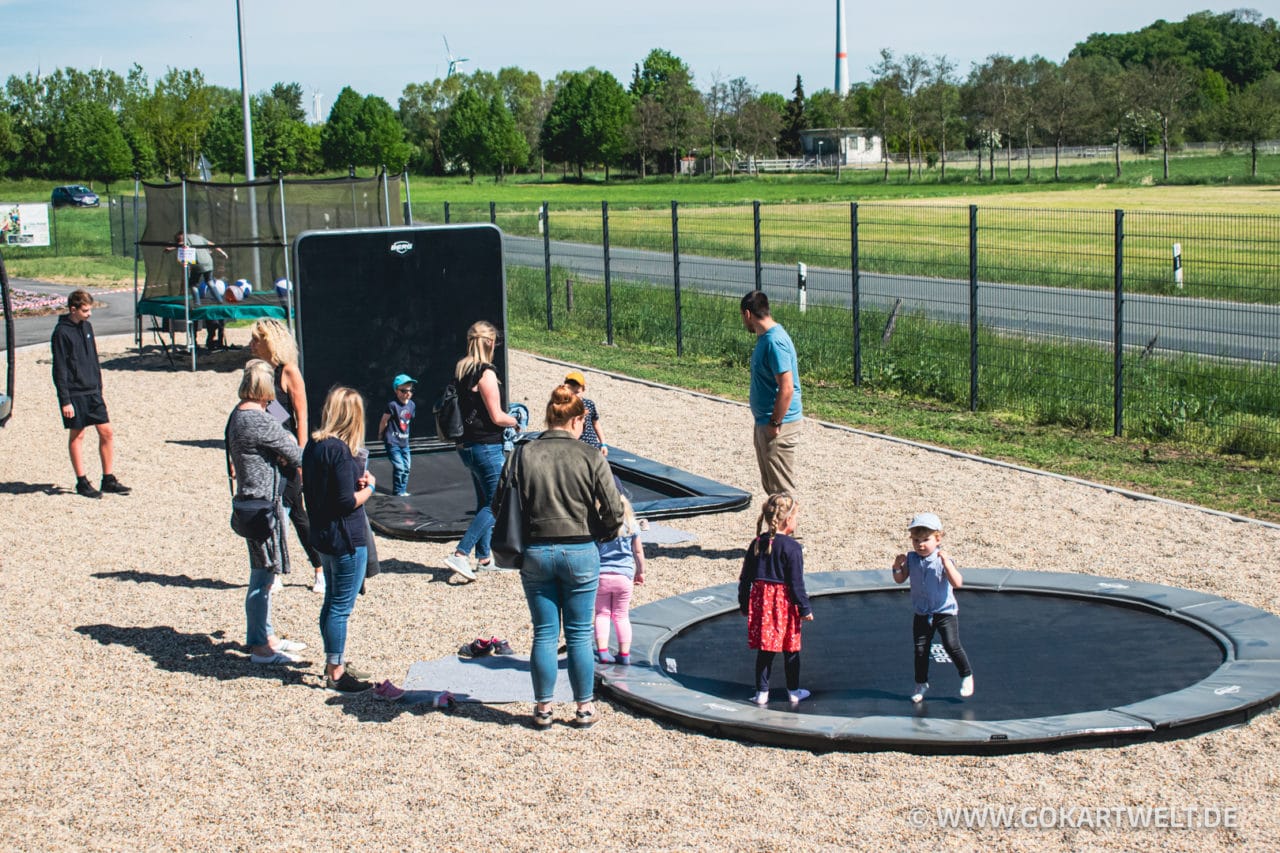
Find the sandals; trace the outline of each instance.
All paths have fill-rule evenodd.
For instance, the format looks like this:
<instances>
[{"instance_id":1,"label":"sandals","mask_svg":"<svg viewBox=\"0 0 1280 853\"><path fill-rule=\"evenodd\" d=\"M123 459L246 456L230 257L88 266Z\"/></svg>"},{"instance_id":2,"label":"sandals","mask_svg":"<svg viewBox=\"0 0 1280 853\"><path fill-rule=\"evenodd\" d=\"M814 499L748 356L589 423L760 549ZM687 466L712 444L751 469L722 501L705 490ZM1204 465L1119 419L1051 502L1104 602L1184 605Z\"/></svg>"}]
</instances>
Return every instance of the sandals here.
<instances>
[{"instance_id":1,"label":"sandals","mask_svg":"<svg viewBox=\"0 0 1280 853\"><path fill-rule=\"evenodd\" d=\"M478 638L459 648L458 655L465 658L478 658L493 654L499 656L508 656L516 654L507 640L496 637L492 637L488 639Z\"/></svg>"},{"instance_id":2,"label":"sandals","mask_svg":"<svg viewBox=\"0 0 1280 853\"><path fill-rule=\"evenodd\" d=\"M477 638L468 644L461 646L458 653L459 657L476 658L483 657L488 655L494 651L491 640Z\"/></svg>"},{"instance_id":3,"label":"sandals","mask_svg":"<svg viewBox=\"0 0 1280 853\"><path fill-rule=\"evenodd\" d=\"M594 725L599 720L599 715L593 707L591 710L580 710L576 711L573 723L577 728L586 729Z\"/></svg>"},{"instance_id":4,"label":"sandals","mask_svg":"<svg viewBox=\"0 0 1280 853\"><path fill-rule=\"evenodd\" d=\"M548 709L544 711L539 709L535 706L533 713L533 722L535 729L544 730L550 727L553 722L552 710Z\"/></svg>"}]
</instances>

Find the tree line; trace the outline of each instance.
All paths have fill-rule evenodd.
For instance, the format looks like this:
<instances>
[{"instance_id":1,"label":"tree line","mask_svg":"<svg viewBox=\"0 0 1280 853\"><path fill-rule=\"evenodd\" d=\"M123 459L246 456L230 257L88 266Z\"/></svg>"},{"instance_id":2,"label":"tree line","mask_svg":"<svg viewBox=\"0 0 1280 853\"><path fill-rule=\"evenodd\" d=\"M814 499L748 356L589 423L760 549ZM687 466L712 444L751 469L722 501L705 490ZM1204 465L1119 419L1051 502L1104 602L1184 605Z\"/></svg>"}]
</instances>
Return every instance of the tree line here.
<instances>
[{"instance_id":1,"label":"tree line","mask_svg":"<svg viewBox=\"0 0 1280 853\"><path fill-rule=\"evenodd\" d=\"M686 63L666 50L652 49L625 85L606 70L564 71L549 81L517 67L455 75L405 86L396 109L380 97L342 89L323 124L307 123L301 85L281 82L251 98L255 173L315 174L354 167L408 168L416 173L503 177L517 172L557 170L581 178L587 170L678 173L682 157L698 156L716 173L752 158L800 156L805 130L862 128L884 139L886 179L890 158L905 163L908 179L932 170L945 181L949 157L959 150L976 153L979 178L1012 177L1017 149L1105 144L1113 148L1116 177L1122 174L1122 148L1159 146L1169 178L1168 152L1184 141L1225 141L1250 147L1255 171L1258 143L1280 135L1280 26L1252 10L1227 13L1198 12L1175 24L1160 20L1134 33L1090 35L1060 63L1037 56L992 55L962 76L950 58L883 51L867 79L842 96L826 88L806 97L800 76L789 97L760 90L745 77L713 77L699 90ZM111 70L60 69L48 75L9 76L0 103L0 175L112 182L137 173L150 178L197 175L202 155L218 174L244 173L243 127L239 92L207 83L199 70L171 69L153 83L136 64L124 77Z\"/></svg>"}]
</instances>

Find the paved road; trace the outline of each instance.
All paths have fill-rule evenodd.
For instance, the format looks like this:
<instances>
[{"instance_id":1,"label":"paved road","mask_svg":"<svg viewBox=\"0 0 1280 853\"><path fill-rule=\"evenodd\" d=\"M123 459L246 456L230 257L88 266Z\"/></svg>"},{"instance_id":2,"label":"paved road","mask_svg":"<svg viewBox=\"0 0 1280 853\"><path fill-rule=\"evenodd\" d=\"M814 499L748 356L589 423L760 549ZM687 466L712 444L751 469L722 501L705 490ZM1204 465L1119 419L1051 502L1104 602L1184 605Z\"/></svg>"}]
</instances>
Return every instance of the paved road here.
<instances>
[{"instance_id":1,"label":"paved road","mask_svg":"<svg viewBox=\"0 0 1280 853\"><path fill-rule=\"evenodd\" d=\"M1155 339L1155 350L1168 354L1187 353L1269 363L1280 363L1280 307L1211 300L1127 294L1124 303L1124 344L1145 347ZM1111 345L1114 334L1115 312L1111 292L992 283L979 283L978 322L988 329ZM863 306L887 310L897 298L903 301L902 310L954 322L968 323L969 291L967 280L862 273L861 292ZM754 264L747 262L681 254L681 288L737 297L755 287ZM673 287L671 253L617 248L611 250L610 269L613 280L640 281L663 287ZM851 276L848 270L808 268L808 303L850 307ZM581 276L603 278L603 254L599 246L551 241L552 265ZM762 285L773 299L798 299L795 265L766 264L762 272ZM505 236L504 253L507 263L543 268L544 251L541 239Z\"/></svg>"},{"instance_id":2,"label":"paved road","mask_svg":"<svg viewBox=\"0 0 1280 853\"><path fill-rule=\"evenodd\" d=\"M105 304L95 308L91 320L96 335L101 336L134 333L133 295L131 291L95 294L96 300ZM37 344L47 345L58 318L57 314L43 316L15 318L15 344L19 347ZM10 288L41 293L59 294L65 296L78 287L73 285L62 285L30 280L10 278Z\"/></svg>"},{"instance_id":3,"label":"paved road","mask_svg":"<svg viewBox=\"0 0 1280 853\"><path fill-rule=\"evenodd\" d=\"M1280 363L1280 307L1200 299L1129 295L1124 301L1125 345L1146 347L1155 338L1155 350L1168 354L1189 353L1273 364ZM1114 332L1114 307L1110 292L989 283L979 287L979 322L988 329L1111 345ZM863 273L861 281L863 306L886 310L899 298L903 301L902 310L954 322L968 323L968 281ZM681 255L681 288L736 297L755 287L754 267L751 262ZM609 265L614 279L647 282L664 287L673 287L671 253L614 248ZM553 241L551 245L553 265L572 273L598 279L603 277L603 255L599 246ZM808 267L808 304L849 307L850 272ZM106 307L95 309L92 322L98 335L130 333L134 330L132 292L102 294ZM507 263L541 269L544 265L542 240L506 235L503 252ZM774 300L798 298L794 265L766 264L762 273L762 284ZM57 316L15 319L17 346L47 343ZM17 279L10 281L13 288L65 294L74 287Z\"/></svg>"}]
</instances>

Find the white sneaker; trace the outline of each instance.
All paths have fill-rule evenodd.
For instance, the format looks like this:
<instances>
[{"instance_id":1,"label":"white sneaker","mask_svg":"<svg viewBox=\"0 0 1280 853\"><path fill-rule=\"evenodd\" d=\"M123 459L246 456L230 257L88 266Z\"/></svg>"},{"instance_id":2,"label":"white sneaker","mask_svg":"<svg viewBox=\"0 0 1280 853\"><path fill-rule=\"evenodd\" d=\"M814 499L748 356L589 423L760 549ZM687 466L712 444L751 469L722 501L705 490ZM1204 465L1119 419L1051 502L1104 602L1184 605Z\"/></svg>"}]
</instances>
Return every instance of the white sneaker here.
<instances>
[{"instance_id":1,"label":"white sneaker","mask_svg":"<svg viewBox=\"0 0 1280 853\"><path fill-rule=\"evenodd\" d=\"M265 655L251 654L250 659L252 663L262 665L298 663L301 659L296 656L283 651L278 650L271 654Z\"/></svg>"},{"instance_id":2,"label":"white sneaker","mask_svg":"<svg viewBox=\"0 0 1280 853\"><path fill-rule=\"evenodd\" d=\"M273 593L279 592L283 588L282 575L278 573L276 573L273 580L270 591Z\"/></svg>"},{"instance_id":3,"label":"white sneaker","mask_svg":"<svg viewBox=\"0 0 1280 853\"><path fill-rule=\"evenodd\" d=\"M756 692L754 699L755 704L762 707L767 705L769 700L769 695L768 691Z\"/></svg>"},{"instance_id":4,"label":"white sneaker","mask_svg":"<svg viewBox=\"0 0 1280 853\"><path fill-rule=\"evenodd\" d=\"M925 694L929 688L929 683L916 683L910 700L914 703L919 703L923 701Z\"/></svg>"},{"instance_id":5,"label":"white sneaker","mask_svg":"<svg viewBox=\"0 0 1280 853\"><path fill-rule=\"evenodd\" d=\"M320 573L315 575L312 591L316 593L323 594L326 590L326 583L324 573Z\"/></svg>"},{"instance_id":6,"label":"white sneaker","mask_svg":"<svg viewBox=\"0 0 1280 853\"><path fill-rule=\"evenodd\" d=\"M278 643L276 650L280 652L291 653L305 651L308 647L306 643L282 638L278 638Z\"/></svg>"},{"instance_id":7,"label":"white sneaker","mask_svg":"<svg viewBox=\"0 0 1280 853\"><path fill-rule=\"evenodd\" d=\"M467 557L454 553L446 557L444 561L446 566L459 575L470 581L475 581L476 575L471 567Z\"/></svg>"},{"instance_id":8,"label":"white sneaker","mask_svg":"<svg viewBox=\"0 0 1280 853\"><path fill-rule=\"evenodd\" d=\"M806 689L801 688L794 691L789 691L789 701L792 706L798 705L802 701L810 696L812 694Z\"/></svg>"},{"instance_id":9,"label":"white sneaker","mask_svg":"<svg viewBox=\"0 0 1280 853\"><path fill-rule=\"evenodd\" d=\"M972 696L974 692L974 680L972 674L962 679L960 688L959 695L966 698Z\"/></svg>"}]
</instances>

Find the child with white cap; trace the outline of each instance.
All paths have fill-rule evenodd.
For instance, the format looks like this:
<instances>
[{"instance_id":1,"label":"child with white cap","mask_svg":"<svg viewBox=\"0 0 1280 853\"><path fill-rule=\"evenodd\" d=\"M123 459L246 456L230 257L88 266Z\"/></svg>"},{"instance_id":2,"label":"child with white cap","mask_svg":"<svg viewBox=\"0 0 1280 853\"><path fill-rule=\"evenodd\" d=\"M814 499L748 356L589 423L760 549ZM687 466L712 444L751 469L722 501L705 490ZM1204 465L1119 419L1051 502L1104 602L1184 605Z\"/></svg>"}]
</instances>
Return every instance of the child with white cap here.
<instances>
[{"instance_id":1,"label":"child with white cap","mask_svg":"<svg viewBox=\"0 0 1280 853\"><path fill-rule=\"evenodd\" d=\"M929 687L928 676L932 641L936 631L960 676L960 697L973 696L974 681L968 657L960 643L958 619L958 606L952 589L963 586L963 579L954 561L940 549L944 532L939 518L935 513L918 513L908 525L913 551L896 556L892 568L893 580L900 584L910 579L910 595L914 611L913 624L915 684L911 698L914 704L922 702Z\"/></svg>"},{"instance_id":2,"label":"child with white cap","mask_svg":"<svg viewBox=\"0 0 1280 853\"><path fill-rule=\"evenodd\" d=\"M417 381L406 374L398 374L393 381L394 398L389 401L380 421L378 431L382 437L393 469L393 479L392 494L401 497L408 496L408 484L411 466L411 455L409 445L410 423L416 413L416 406L412 398Z\"/></svg>"}]
</instances>

